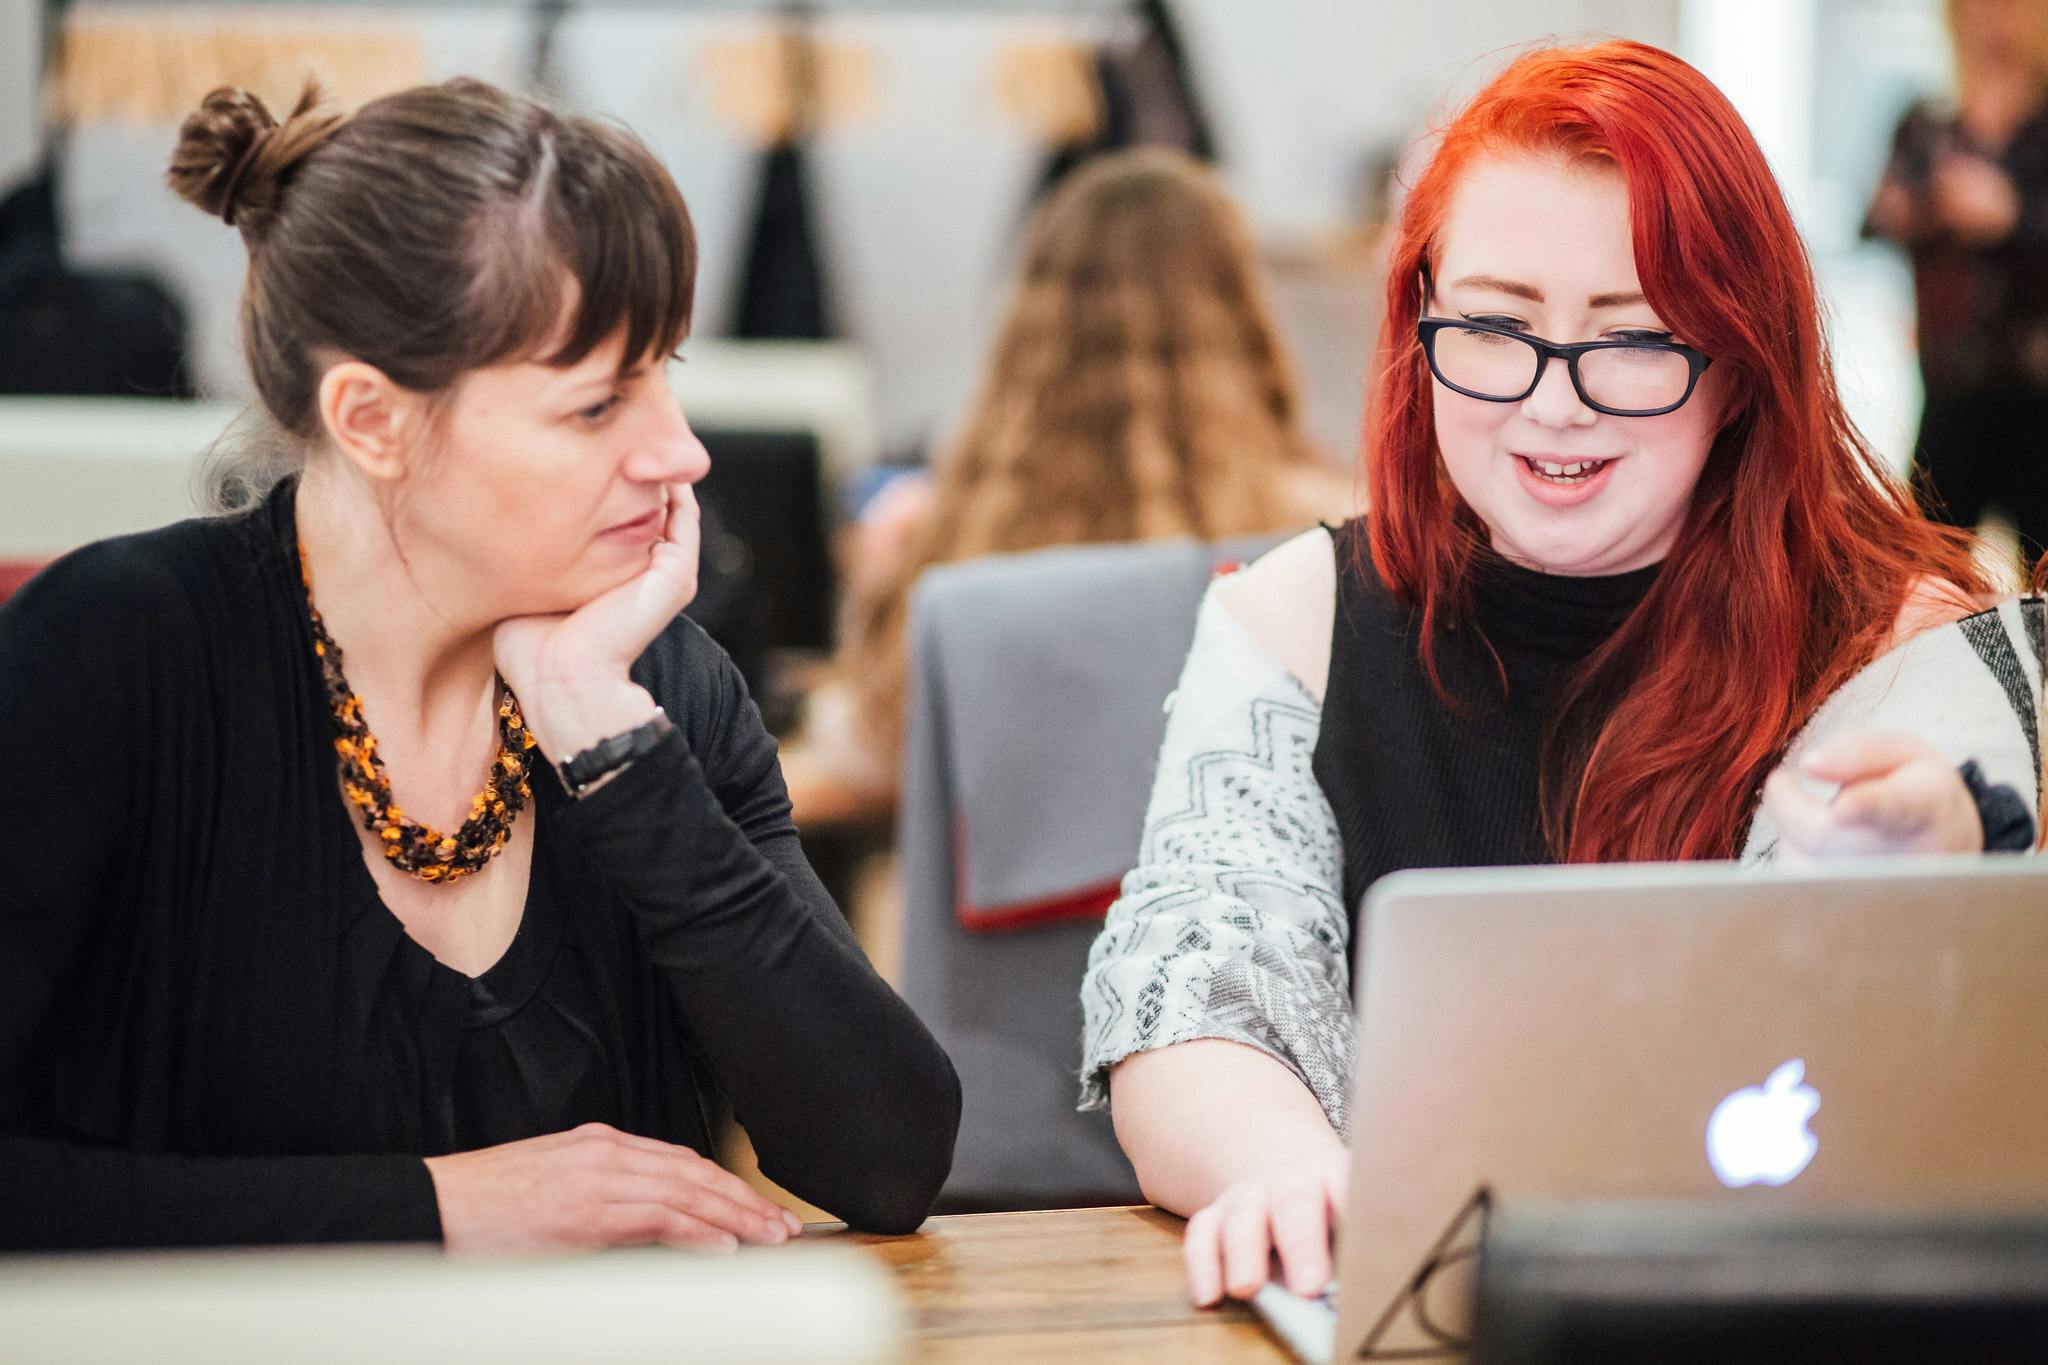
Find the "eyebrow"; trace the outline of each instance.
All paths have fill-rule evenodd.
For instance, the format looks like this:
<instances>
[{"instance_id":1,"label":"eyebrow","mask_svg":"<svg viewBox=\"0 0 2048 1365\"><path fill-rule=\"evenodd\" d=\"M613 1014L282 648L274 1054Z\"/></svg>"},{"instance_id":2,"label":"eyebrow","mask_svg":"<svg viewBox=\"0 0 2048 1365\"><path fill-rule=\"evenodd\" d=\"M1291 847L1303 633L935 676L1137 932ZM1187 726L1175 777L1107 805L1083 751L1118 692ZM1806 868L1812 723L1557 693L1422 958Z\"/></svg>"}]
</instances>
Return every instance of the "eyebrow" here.
<instances>
[{"instance_id":1,"label":"eyebrow","mask_svg":"<svg viewBox=\"0 0 2048 1365\"><path fill-rule=\"evenodd\" d=\"M1490 290L1538 303L1546 301L1542 291L1526 283L1493 276L1480 274L1466 276L1454 282L1454 287L1469 287ZM1592 295L1588 301L1589 307L1596 309L1614 308L1645 302L1645 295L1640 291L1624 291Z\"/></svg>"},{"instance_id":2,"label":"eyebrow","mask_svg":"<svg viewBox=\"0 0 2048 1365\"><path fill-rule=\"evenodd\" d=\"M615 370L592 371L583 378L565 381L559 391L565 395L579 395L611 387L634 378L646 372L648 367L644 360Z\"/></svg>"},{"instance_id":3,"label":"eyebrow","mask_svg":"<svg viewBox=\"0 0 2048 1365\"><path fill-rule=\"evenodd\" d=\"M615 372L593 372L581 378L563 382L555 392L563 398L579 398L588 394L616 386L620 378Z\"/></svg>"}]
</instances>

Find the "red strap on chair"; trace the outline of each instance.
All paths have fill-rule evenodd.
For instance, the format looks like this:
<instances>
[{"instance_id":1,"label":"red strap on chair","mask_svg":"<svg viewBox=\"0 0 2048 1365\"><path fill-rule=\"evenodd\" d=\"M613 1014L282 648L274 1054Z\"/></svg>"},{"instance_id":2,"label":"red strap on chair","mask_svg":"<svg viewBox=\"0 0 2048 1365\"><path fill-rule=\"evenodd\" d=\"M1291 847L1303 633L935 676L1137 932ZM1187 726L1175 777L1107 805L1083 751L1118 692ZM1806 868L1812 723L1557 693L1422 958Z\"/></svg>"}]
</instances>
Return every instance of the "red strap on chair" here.
<instances>
[{"instance_id":1,"label":"red strap on chair","mask_svg":"<svg viewBox=\"0 0 2048 1365\"><path fill-rule=\"evenodd\" d=\"M9 561L0 560L0 602L4 602L46 565L42 562Z\"/></svg>"},{"instance_id":2,"label":"red strap on chair","mask_svg":"<svg viewBox=\"0 0 2048 1365\"><path fill-rule=\"evenodd\" d=\"M1120 878L1104 884L1080 887L1033 901L991 906L978 906L956 897L955 916L958 923L971 932L1002 932L1057 923L1087 920L1101 921L1120 894ZM963 888L967 885L968 850L964 822L956 819L952 828L957 871L956 886Z\"/></svg>"}]
</instances>

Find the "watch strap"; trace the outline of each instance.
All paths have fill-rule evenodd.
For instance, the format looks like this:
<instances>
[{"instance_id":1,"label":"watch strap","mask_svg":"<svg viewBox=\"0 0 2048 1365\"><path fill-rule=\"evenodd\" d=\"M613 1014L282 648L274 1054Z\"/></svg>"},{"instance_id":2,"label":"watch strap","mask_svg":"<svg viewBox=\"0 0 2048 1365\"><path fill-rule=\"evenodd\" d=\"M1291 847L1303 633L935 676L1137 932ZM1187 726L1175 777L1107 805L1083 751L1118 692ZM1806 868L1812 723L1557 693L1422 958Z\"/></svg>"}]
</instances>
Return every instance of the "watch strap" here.
<instances>
[{"instance_id":1,"label":"watch strap","mask_svg":"<svg viewBox=\"0 0 2048 1365\"><path fill-rule=\"evenodd\" d=\"M598 781L653 751L674 727L664 712L658 708L653 717L633 729L603 740L577 753L562 764L559 771L564 785L572 795L578 796Z\"/></svg>"}]
</instances>

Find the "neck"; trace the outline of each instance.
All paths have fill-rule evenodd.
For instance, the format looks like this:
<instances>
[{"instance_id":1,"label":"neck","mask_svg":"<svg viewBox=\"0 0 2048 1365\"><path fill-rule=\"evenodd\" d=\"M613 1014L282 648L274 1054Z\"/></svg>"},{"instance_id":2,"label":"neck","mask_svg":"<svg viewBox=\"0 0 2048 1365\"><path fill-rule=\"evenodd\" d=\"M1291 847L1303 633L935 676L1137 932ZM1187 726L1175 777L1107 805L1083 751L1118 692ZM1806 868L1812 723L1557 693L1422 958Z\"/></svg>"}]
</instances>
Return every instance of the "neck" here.
<instances>
[{"instance_id":1,"label":"neck","mask_svg":"<svg viewBox=\"0 0 2048 1365\"><path fill-rule=\"evenodd\" d=\"M423 731L470 724L480 700L489 706L496 675L492 644L494 620L478 611L473 597L446 568L402 553L389 519L366 481L338 467L338 460L314 460L301 478L294 507L298 534L311 579L313 603L342 654L349 685L358 695L375 696L378 726L416 725Z\"/></svg>"}]
</instances>

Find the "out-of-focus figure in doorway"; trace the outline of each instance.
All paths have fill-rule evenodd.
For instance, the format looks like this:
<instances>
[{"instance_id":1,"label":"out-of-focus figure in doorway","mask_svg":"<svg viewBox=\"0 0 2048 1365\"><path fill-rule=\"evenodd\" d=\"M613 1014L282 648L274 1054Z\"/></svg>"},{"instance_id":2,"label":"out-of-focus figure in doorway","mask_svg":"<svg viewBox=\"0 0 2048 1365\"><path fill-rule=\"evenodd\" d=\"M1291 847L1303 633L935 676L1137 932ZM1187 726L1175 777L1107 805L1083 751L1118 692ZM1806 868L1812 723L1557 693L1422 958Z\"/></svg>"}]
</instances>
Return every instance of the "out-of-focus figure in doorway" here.
<instances>
[{"instance_id":1,"label":"out-of-focus figure in doorway","mask_svg":"<svg viewBox=\"0 0 2048 1365\"><path fill-rule=\"evenodd\" d=\"M1918 320L1918 349L1927 396L1915 456L1930 511L1959 525L1976 525L1994 507L2014 523L2031 558L2048 545L2048 0L1947 0L1956 57L1957 98L1916 104L1899 123L1888 164L1868 210L1864 232L1897 242L1912 259Z\"/></svg>"}]
</instances>

